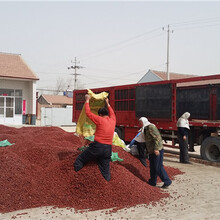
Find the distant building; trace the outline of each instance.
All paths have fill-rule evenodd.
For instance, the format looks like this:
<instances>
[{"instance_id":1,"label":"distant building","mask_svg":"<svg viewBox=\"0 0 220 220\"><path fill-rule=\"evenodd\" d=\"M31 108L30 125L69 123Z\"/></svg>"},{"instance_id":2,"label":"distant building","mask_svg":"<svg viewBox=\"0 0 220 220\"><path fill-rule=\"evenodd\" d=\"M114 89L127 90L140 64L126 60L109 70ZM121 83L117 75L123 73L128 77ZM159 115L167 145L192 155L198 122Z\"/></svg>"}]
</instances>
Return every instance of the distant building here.
<instances>
[{"instance_id":1,"label":"distant building","mask_svg":"<svg viewBox=\"0 0 220 220\"><path fill-rule=\"evenodd\" d=\"M167 76L166 72L153 70L148 70L148 72L137 82L139 83L150 82L154 82L158 81L167 80ZM191 75L175 73L170 72L169 74L170 80L182 79L185 78L196 77L196 75Z\"/></svg>"},{"instance_id":2,"label":"distant building","mask_svg":"<svg viewBox=\"0 0 220 220\"><path fill-rule=\"evenodd\" d=\"M38 79L34 73L24 61L19 54L0 53L0 124L7 124L20 125L24 123L35 124L36 116L36 82Z\"/></svg>"},{"instance_id":3,"label":"distant building","mask_svg":"<svg viewBox=\"0 0 220 220\"><path fill-rule=\"evenodd\" d=\"M68 125L72 125L72 114L73 98L67 97L68 96L54 95L42 95L38 98L37 103L37 119L39 124L43 126L57 126Z\"/></svg>"},{"instance_id":4,"label":"distant building","mask_svg":"<svg viewBox=\"0 0 220 220\"><path fill-rule=\"evenodd\" d=\"M167 80L167 73L162 71L151 70L147 70L149 71L136 83L153 82ZM220 82L220 80L218 79L216 80L212 80L200 81L190 82L182 83L178 83L177 86L192 86L208 84L219 84ZM182 79L194 77L200 77L197 75L192 75L186 74L174 73L170 72L169 75L170 80L173 80Z\"/></svg>"},{"instance_id":5,"label":"distant building","mask_svg":"<svg viewBox=\"0 0 220 220\"><path fill-rule=\"evenodd\" d=\"M66 107L68 105L73 105L73 99L69 97L60 95L42 95L37 99L39 100L37 100L39 104L50 107Z\"/></svg>"}]
</instances>

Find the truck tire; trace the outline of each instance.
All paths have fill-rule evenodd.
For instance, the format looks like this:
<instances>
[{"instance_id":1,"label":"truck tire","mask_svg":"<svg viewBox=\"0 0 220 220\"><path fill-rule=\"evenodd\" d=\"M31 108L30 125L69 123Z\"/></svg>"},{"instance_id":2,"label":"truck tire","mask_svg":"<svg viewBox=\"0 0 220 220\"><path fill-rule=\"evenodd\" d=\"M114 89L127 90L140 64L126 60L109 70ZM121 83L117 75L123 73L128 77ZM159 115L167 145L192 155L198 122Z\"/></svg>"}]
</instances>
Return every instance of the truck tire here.
<instances>
[{"instance_id":1,"label":"truck tire","mask_svg":"<svg viewBox=\"0 0 220 220\"><path fill-rule=\"evenodd\" d=\"M200 149L200 153L202 158L203 159L214 162L220 162L220 137L212 137L210 136L203 141Z\"/></svg>"}]
</instances>

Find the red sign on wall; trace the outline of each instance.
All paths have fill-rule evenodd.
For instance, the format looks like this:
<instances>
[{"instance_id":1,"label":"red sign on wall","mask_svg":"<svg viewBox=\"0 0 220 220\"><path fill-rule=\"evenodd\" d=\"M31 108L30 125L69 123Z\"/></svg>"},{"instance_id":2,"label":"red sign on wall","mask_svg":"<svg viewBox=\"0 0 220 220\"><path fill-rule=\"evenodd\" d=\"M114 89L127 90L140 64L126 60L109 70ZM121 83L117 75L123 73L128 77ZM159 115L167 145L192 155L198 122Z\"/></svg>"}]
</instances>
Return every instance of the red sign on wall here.
<instances>
[{"instance_id":1,"label":"red sign on wall","mask_svg":"<svg viewBox=\"0 0 220 220\"><path fill-rule=\"evenodd\" d=\"M27 114L26 113L26 100L23 100L23 115Z\"/></svg>"}]
</instances>

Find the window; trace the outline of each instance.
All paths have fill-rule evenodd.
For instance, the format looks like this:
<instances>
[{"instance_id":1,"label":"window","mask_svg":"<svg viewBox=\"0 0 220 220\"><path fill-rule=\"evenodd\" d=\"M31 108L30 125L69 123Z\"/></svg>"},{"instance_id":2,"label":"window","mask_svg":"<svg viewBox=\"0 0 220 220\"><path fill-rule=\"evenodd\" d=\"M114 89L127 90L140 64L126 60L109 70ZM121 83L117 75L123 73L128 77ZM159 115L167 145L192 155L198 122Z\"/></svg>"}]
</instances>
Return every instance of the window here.
<instances>
[{"instance_id":1,"label":"window","mask_svg":"<svg viewBox=\"0 0 220 220\"><path fill-rule=\"evenodd\" d=\"M3 107L4 107L4 97L0 97L0 108Z\"/></svg>"},{"instance_id":2,"label":"window","mask_svg":"<svg viewBox=\"0 0 220 220\"><path fill-rule=\"evenodd\" d=\"M22 114L22 98L18 97L20 98L16 97L15 98L15 114Z\"/></svg>"},{"instance_id":3,"label":"window","mask_svg":"<svg viewBox=\"0 0 220 220\"><path fill-rule=\"evenodd\" d=\"M6 108L6 118L9 117L13 117L13 108Z\"/></svg>"},{"instance_id":4,"label":"window","mask_svg":"<svg viewBox=\"0 0 220 220\"><path fill-rule=\"evenodd\" d=\"M22 94L22 90L15 90L15 96L20 96L21 98Z\"/></svg>"},{"instance_id":5,"label":"window","mask_svg":"<svg viewBox=\"0 0 220 220\"><path fill-rule=\"evenodd\" d=\"M84 103L85 102L81 103L76 103L76 110L82 110Z\"/></svg>"},{"instance_id":6,"label":"window","mask_svg":"<svg viewBox=\"0 0 220 220\"><path fill-rule=\"evenodd\" d=\"M12 97L6 97L6 118L9 117L13 117L14 108L13 103L14 105L14 98Z\"/></svg>"},{"instance_id":7,"label":"window","mask_svg":"<svg viewBox=\"0 0 220 220\"><path fill-rule=\"evenodd\" d=\"M12 107L13 109L13 98L7 97L6 100L6 109L8 107Z\"/></svg>"},{"instance_id":8,"label":"window","mask_svg":"<svg viewBox=\"0 0 220 220\"><path fill-rule=\"evenodd\" d=\"M115 110L118 111L134 111L135 109L135 89L126 89L122 90L116 90L115 93Z\"/></svg>"},{"instance_id":9,"label":"window","mask_svg":"<svg viewBox=\"0 0 220 220\"><path fill-rule=\"evenodd\" d=\"M14 96L14 89L0 89L0 96Z\"/></svg>"},{"instance_id":10,"label":"window","mask_svg":"<svg viewBox=\"0 0 220 220\"><path fill-rule=\"evenodd\" d=\"M0 97L0 115L4 115L4 97Z\"/></svg>"},{"instance_id":11,"label":"window","mask_svg":"<svg viewBox=\"0 0 220 220\"><path fill-rule=\"evenodd\" d=\"M76 94L76 101L85 101L85 94L87 93L80 93Z\"/></svg>"},{"instance_id":12,"label":"window","mask_svg":"<svg viewBox=\"0 0 220 220\"><path fill-rule=\"evenodd\" d=\"M0 113L1 117L5 117L8 118L14 117L14 114L22 114L22 90L6 89L0 89Z\"/></svg>"}]
</instances>

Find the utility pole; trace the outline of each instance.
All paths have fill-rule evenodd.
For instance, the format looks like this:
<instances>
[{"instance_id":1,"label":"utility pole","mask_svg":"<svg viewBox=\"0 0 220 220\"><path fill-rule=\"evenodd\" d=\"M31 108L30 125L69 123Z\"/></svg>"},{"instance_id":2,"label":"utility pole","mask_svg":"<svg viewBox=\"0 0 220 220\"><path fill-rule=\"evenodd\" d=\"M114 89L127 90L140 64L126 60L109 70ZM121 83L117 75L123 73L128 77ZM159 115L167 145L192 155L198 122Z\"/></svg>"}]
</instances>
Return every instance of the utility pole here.
<instances>
[{"instance_id":1,"label":"utility pole","mask_svg":"<svg viewBox=\"0 0 220 220\"><path fill-rule=\"evenodd\" d=\"M169 71L169 43L170 33L173 33L173 30L170 30L170 26L168 24L167 33L167 64L166 62L167 66L167 80L170 80ZM163 29L164 30L165 30L164 26Z\"/></svg>"},{"instance_id":2,"label":"utility pole","mask_svg":"<svg viewBox=\"0 0 220 220\"><path fill-rule=\"evenodd\" d=\"M77 61L76 56L74 62L72 61L70 62L74 63L74 66L66 67L69 69L74 69L75 70L73 76L74 74L74 90L76 90L77 84L77 75L82 75L77 73L77 69L84 68L81 66L79 66L76 64L81 62Z\"/></svg>"}]
</instances>

